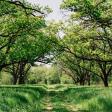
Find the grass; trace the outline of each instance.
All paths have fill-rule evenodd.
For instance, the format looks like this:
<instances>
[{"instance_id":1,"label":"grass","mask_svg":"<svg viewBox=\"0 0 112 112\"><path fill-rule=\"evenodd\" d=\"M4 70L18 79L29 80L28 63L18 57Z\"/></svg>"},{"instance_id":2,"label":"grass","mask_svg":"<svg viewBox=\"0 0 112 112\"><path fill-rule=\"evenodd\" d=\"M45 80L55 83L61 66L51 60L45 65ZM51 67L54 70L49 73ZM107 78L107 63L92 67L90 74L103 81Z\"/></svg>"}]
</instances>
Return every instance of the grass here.
<instances>
[{"instance_id":1,"label":"grass","mask_svg":"<svg viewBox=\"0 0 112 112\"><path fill-rule=\"evenodd\" d=\"M1 86L0 89L0 112L41 112L41 106L40 101L42 97L43 97L46 92L44 88L40 87L29 87L25 86L27 87L19 86Z\"/></svg>"},{"instance_id":2,"label":"grass","mask_svg":"<svg viewBox=\"0 0 112 112\"><path fill-rule=\"evenodd\" d=\"M56 85L52 86L40 85L41 86L35 85L22 85L20 86L0 86L0 112L112 112L112 88L94 87L78 87L71 85Z\"/></svg>"}]
</instances>

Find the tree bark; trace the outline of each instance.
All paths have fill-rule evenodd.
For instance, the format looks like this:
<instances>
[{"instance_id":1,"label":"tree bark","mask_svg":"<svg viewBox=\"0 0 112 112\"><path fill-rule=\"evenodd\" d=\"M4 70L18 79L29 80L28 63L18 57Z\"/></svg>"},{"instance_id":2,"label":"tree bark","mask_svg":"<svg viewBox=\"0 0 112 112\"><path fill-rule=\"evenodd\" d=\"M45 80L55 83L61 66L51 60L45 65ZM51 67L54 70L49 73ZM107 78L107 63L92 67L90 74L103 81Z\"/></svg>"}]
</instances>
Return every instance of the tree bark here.
<instances>
[{"instance_id":1,"label":"tree bark","mask_svg":"<svg viewBox=\"0 0 112 112\"><path fill-rule=\"evenodd\" d=\"M25 78L24 73L25 63L23 62L20 63L19 74L19 82L17 83L21 84L25 84Z\"/></svg>"},{"instance_id":2,"label":"tree bark","mask_svg":"<svg viewBox=\"0 0 112 112\"><path fill-rule=\"evenodd\" d=\"M87 81L89 87L91 84L91 79L90 75L87 75Z\"/></svg>"},{"instance_id":3,"label":"tree bark","mask_svg":"<svg viewBox=\"0 0 112 112\"><path fill-rule=\"evenodd\" d=\"M83 86L85 85L85 80L80 80L80 85L84 85Z\"/></svg>"},{"instance_id":4,"label":"tree bark","mask_svg":"<svg viewBox=\"0 0 112 112\"><path fill-rule=\"evenodd\" d=\"M16 85L17 84L17 80L18 80L17 76L13 76L13 84Z\"/></svg>"},{"instance_id":5,"label":"tree bark","mask_svg":"<svg viewBox=\"0 0 112 112\"><path fill-rule=\"evenodd\" d=\"M105 77L104 75L103 82L105 87L108 87L108 75L106 75Z\"/></svg>"}]
</instances>

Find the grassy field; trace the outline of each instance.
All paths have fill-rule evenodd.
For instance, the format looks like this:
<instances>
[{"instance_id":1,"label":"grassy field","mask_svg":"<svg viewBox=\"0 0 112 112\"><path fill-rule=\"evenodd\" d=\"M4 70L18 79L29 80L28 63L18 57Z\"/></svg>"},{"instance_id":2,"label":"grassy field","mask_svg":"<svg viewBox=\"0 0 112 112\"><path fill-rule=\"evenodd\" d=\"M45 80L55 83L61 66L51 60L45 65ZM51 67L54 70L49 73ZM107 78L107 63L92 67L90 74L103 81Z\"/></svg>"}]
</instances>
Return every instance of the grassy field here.
<instances>
[{"instance_id":1,"label":"grassy field","mask_svg":"<svg viewBox=\"0 0 112 112\"><path fill-rule=\"evenodd\" d=\"M61 85L47 86L43 85L37 86L32 86L28 85L30 86L0 86L0 112L112 112L112 88L94 87L77 87L70 85Z\"/></svg>"}]
</instances>

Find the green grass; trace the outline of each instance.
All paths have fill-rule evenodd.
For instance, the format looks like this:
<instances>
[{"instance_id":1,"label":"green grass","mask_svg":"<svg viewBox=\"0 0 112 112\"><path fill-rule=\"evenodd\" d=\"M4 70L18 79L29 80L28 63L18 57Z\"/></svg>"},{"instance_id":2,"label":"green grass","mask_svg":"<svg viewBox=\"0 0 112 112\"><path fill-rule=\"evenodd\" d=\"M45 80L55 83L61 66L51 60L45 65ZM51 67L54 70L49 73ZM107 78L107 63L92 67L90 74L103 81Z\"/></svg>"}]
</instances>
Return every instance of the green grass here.
<instances>
[{"instance_id":1,"label":"green grass","mask_svg":"<svg viewBox=\"0 0 112 112\"><path fill-rule=\"evenodd\" d=\"M40 85L22 85L20 86L0 86L0 112L112 112L112 88L94 87L78 87L71 85L56 85L52 86Z\"/></svg>"},{"instance_id":2,"label":"green grass","mask_svg":"<svg viewBox=\"0 0 112 112\"><path fill-rule=\"evenodd\" d=\"M30 87L26 86L25 87L23 86L1 86L0 89L0 112L41 112L41 102L40 104L41 99L44 95L46 92L44 88L42 87L32 87L28 86Z\"/></svg>"}]
</instances>

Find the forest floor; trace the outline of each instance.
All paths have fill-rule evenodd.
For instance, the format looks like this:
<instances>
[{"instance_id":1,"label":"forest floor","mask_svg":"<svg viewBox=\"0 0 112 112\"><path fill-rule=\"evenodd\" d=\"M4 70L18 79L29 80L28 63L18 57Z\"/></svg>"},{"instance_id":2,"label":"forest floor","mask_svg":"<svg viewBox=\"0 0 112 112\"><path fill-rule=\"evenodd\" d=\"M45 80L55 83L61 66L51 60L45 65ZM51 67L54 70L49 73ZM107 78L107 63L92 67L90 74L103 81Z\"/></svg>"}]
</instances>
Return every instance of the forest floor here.
<instances>
[{"instance_id":1,"label":"forest floor","mask_svg":"<svg viewBox=\"0 0 112 112\"><path fill-rule=\"evenodd\" d=\"M95 86L89 87L88 86L84 87L69 85L53 85L49 86L43 85L23 85L19 86L0 86L0 112L112 112L112 88L96 87Z\"/></svg>"}]
</instances>

